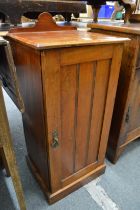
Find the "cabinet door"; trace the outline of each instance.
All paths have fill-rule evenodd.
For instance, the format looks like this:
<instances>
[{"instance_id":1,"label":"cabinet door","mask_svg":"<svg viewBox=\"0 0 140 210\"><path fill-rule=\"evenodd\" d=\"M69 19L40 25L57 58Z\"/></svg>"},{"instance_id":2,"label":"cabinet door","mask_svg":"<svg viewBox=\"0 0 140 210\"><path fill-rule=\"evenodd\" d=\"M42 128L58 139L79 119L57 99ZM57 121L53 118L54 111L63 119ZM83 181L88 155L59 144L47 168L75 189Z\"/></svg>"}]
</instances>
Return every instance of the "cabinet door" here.
<instances>
[{"instance_id":1,"label":"cabinet door","mask_svg":"<svg viewBox=\"0 0 140 210\"><path fill-rule=\"evenodd\" d=\"M124 143L127 142L131 141L139 137L140 135L140 49L137 53L137 57L136 68L134 74L133 80L131 81L130 92L130 98L129 100L128 107L125 120L126 131L126 135L124 139L125 140ZM138 46L139 48L139 45Z\"/></svg>"},{"instance_id":2,"label":"cabinet door","mask_svg":"<svg viewBox=\"0 0 140 210\"><path fill-rule=\"evenodd\" d=\"M122 53L120 46L113 50L113 46L108 46L81 47L66 49L44 51L42 54L43 86L45 99L46 115L46 119L48 134L48 151L50 170L51 188L53 193L54 192L70 184L86 174L91 172L103 163L112 113L118 77L119 73L121 53ZM112 61L112 56L118 54L117 58Z\"/></svg>"},{"instance_id":3,"label":"cabinet door","mask_svg":"<svg viewBox=\"0 0 140 210\"><path fill-rule=\"evenodd\" d=\"M128 119L127 120L129 125L128 126L128 138L127 136L128 142L132 136L133 139L140 135L140 68L137 68L135 74L134 80L132 81L132 85L131 89L132 89L130 102L129 104L127 116ZM132 133L133 131L133 135Z\"/></svg>"}]
</instances>

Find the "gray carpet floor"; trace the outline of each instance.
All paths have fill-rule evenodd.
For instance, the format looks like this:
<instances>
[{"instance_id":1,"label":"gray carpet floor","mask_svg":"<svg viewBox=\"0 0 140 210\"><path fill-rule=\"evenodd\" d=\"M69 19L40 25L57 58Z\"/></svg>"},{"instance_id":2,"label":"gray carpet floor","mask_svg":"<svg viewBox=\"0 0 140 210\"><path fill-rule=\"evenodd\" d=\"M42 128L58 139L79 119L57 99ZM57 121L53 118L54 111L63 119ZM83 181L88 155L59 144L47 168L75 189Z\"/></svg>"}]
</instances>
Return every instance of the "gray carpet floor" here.
<instances>
[{"instance_id":1,"label":"gray carpet floor","mask_svg":"<svg viewBox=\"0 0 140 210\"><path fill-rule=\"evenodd\" d=\"M27 206L27 210L103 210L140 210L140 141L137 140L128 145L126 149L116 165L112 165L110 162L106 161L107 167L105 174L100 177L96 185L97 193L97 199L93 199L96 192L90 193L86 188L90 188L92 192L92 187L95 183L95 180L86 186L81 188L58 202L50 206L48 205L44 196L39 186L33 177L28 168L26 163L25 156L27 153L26 149L21 115L17 108L5 93L5 100L13 141L15 151L20 174L23 186ZM4 171L0 171L0 210L15 210L19 209L11 179L4 176ZM109 199L112 202L109 206ZM99 193L101 189L101 194ZM114 203L115 205L111 204Z\"/></svg>"}]
</instances>

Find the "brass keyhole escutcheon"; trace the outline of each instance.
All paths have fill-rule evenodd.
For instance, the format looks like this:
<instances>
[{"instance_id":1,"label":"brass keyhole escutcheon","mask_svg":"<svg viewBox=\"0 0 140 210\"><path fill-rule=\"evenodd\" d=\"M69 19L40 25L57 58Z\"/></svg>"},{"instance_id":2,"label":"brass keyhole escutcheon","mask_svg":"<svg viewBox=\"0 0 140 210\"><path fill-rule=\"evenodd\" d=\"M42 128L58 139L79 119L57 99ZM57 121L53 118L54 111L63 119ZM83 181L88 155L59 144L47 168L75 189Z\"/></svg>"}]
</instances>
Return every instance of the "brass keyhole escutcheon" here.
<instances>
[{"instance_id":1,"label":"brass keyhole escutcheon","mask_svg":"<svg viewBox=\"0 0 140 210\"><path fill-rule=\"evenodd\" d=\"M59 146L58 132L56 129L52 134L52 143L51 144L52 148L55 148Z\"/></svg>"}]
</instances>

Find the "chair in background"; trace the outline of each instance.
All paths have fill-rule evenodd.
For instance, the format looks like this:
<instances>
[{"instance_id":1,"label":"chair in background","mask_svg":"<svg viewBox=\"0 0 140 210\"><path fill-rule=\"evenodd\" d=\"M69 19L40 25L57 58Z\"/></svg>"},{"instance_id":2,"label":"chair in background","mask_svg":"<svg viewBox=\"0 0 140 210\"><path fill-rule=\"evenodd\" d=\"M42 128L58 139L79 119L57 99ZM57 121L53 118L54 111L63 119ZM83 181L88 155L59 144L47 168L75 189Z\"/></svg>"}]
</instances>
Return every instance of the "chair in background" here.
<instances>
[{"instance_id":1,"label":"chair in background","mask_svg":"<svg viewBox=\"0 0 140 210\"><path fill-rule=\"evenodd\" d=\"M2 162L4 162L4 166L5 165L9 175L11 175L11 176L16 193L19 204L21 210L26 210L25 202L23 192L21 183L18 171L17 169L16 160L13 148L9 125L7 116L6 111L3 95L2 90L2 83L0 80L0 156L2 159L1 163ZM2 38L0 40L0 49L3 45L4 46L6 47L8 62L10 66L11 71L12 75L14 73L13 77L16 90L17 97L19 97L20 104L21 110L25 109L22 107L24 107L22 103L20 93L17 84L15 67L13 65L13 61L9 43Z\"/></svg>"}]
</instances>

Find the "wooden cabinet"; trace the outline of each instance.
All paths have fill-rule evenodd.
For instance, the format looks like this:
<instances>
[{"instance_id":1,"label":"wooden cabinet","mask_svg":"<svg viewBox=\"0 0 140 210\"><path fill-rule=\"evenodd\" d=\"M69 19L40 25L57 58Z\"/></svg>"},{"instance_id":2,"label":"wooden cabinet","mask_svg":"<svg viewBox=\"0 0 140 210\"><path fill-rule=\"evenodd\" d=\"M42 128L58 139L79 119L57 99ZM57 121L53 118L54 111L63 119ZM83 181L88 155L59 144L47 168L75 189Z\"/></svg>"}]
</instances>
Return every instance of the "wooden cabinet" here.
<instances>
[{"instance_id":1,"label":"wooden cabinet","mask_svg":"<svg viewBox=\"0 0 140 210\"><path fill-rule=\"evenodd\" d=\"M128 41L128 39L122 38L116 38L109 36L94 33L75 31L69 31L28 32L9 34L9 39L12 47L21 91L25 106L25 112L23 115L23 122L28 153L28 162L34 174L46 195L49 203L53 203L104 172L105 168L104 160L112 114L120 66L124 41Z\"/></svg>"},{"instance_id":2,"label":"wooden cabinet","mask_svg":"<svg viewBox=\"0 0 140 210\"><path fill-rule=\"evenodd\" d=\"M115 24L111 23L106 25L102 24L91 24L90 26L93 32L104 33L102 34L112 35L130 38L131 42L125 44L122 61L118 87L117 92L114 111L113 116L108 145L107 154L110 160L115 163L126 146L130 142L140 137L140 24Z\"/></svg>"}]
</instances>

